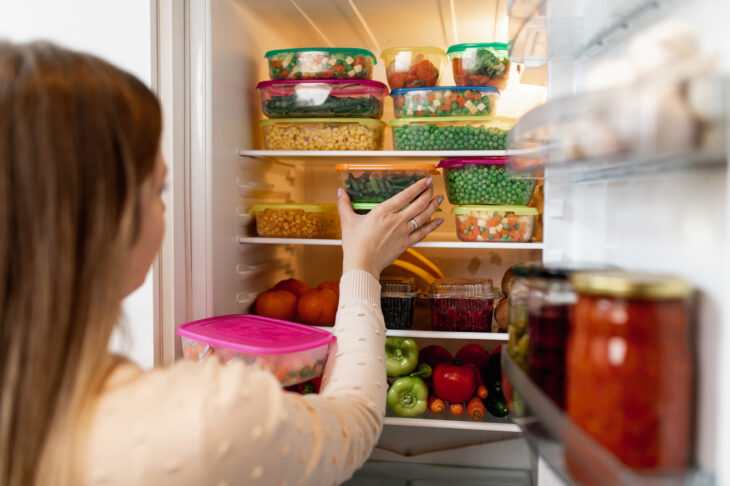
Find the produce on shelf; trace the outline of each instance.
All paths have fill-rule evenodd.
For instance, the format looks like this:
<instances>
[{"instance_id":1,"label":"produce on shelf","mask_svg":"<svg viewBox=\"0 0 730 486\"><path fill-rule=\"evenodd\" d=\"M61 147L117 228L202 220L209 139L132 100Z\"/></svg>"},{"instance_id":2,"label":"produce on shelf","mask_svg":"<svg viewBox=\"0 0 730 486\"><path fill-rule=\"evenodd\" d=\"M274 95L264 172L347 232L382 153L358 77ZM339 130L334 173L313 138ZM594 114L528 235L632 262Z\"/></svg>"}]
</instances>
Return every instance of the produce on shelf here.
<instances>
[{"instance_id":1,"label":"produce on shelf","mask_svg":"<svg viewBox=\"0 0 730 486\"><path fill-rule=\"evenodd\" d=\"M442 363L450 363L453 359L451 353L443 347L439 345L430 345L420 350L419 355L420 361L427 364L433 368Z\"/></svg>"},{"instance_id":2,"label":"produce on shelf","mask_svg":"<svg viewBox=\"0 0 730 486\"><path fill-rule=\"evenodd\" d=\"M340 228L336 204L306 204L284 203L266 203L264 204L254 204L251 208L251 213L255 216L257 235L264 237L301 238L333 238L339 236Z\"/></svg>"},{"instance_id":3,"label":"produce on shelf","mask_svg":"<svg viewBox=\"0 0 730 486\"><path fill-rule=\"evenodd\" d=\"M415 299L417 291L415 279L411 277L386 276L380 278L381 290L381 308L384 318L386 328L391 329L407 329L412 327Z\"/></svg>"},{"instance_id":4,"label":"produce on shelf","mask_svg":"<svg viewBox=\"0 0 730 486\"><path fill-rule=\"evenodd\" d=\"M491 332L494 301L500 294L492 287L491 279L436 279L426 294L430 302L433 329L441 331L456 331Z\"/></svg>"},{"instance_id":5,"label":"produce on shelf","mask_svg":"<svg viewBox=\"0 0 730 486\"><path fill-rule=\"evenodd\" d=\"M393 90L406 87L422 87L437 86L439 78L439 71L445 58L445 52L440 48L424 46L424 47L387 48L382 52L380 57L386 62L386 74L389 86Z\"/></svg>"},{"instance_id":6,"label":"produce on shelf","mask_svg":"<svg viewBox=\"0 0 730 486\"><path fill-rule=\"evenodd\" d=\"M446 410L446 405L444 401L439 398L434 396L430 394L428 402L428 409L435 414L439 415L444 413Z\"/></svg>"},{"instance_id":7,"label":"produce on shelf","mask_svg":"<svg viewBox=\"0 0 730 486\"><path fill-rule=\"evenodd\" d=\"M319 284L316 288L319 290L327 289L333 291L338 297L339 299L340 287L340 282L338 281L327 281L329 282L324 282Z\"/></svg>"},{"instance_id":8,"label":"produce on shelf","mask_svg":"<svg viewBox=\"0 0 730 486\"><path fill-rule=\"evenodd\" d=\"M290 292L295 295L297 299L306 291L310 290L309 286L305 283L299 280L292 278L278 282L273 288L273 290L285 290Z\"/></svg>"},{"instance_id":9,"label":"produce on shelf","mask_svg":"<svg viewBox=\"0 0 730 486\"><path fill-rule=\"evenodd\" d=\"M499 301L495 308L494 319L497 325L497 332L501 332L503 333L508 331L509 323L509 298L504 298Z\"/></svg>"},{"instance_id":10,"label":"produce on shelf","mask_svg":"<svg viewBox=\"0 0 730 486\"><path fill-rule=\"evenodd\" d=\"M385 345L386 363L386 368L387 376L392 377L407 375L415 370L418 365L419 353L418 346L413 338L395 337L387 337Z\"/></svg>"},{"instance_id":11,"label":"produce on shelf","mask_svg":"<svg viewBox=\"0 0 730 486\"><path fill-rule=\"evenodd\" d=\"M455 356L455 360L461 363L474 366L476 369L482 376L487 373L489 360L489 353L477 343L471 343L465 345L459 349Z\"/></svg>"},{"instance_id":12,"label":"produce on shelf","mask_svg":"<svg viewBox=\"0 0 730 486\"><path fill-rule=\"evenodd\" d=\"M470 418L474 420L479 420L486 415L486 410L485 406L482 401L477 395L468 402L466 407L467 413Z\"/></svg>"},{"instance_id":13,"label":"produce on shelf","mask_svg":"<svg viewBox=\"0 0 730 486\"><path fill-rule=\"evenodd\" d=\"M499 96L499 92L496 88L486 87L436 87L432 88L425 88L397 89L391 92L394 106L394 113L396 118L411 117L475 116L492 116L496 111L496 106Z\"/></svg>"},{"instance_id":14,"label":"produce on shelf","mask_svg":"<svg viewBox=\"0 0 730 486\"><path fill-rule=\"evenodd\" d=\"M482 377L488 391L488 395L484 402L487 411L492 415L496 417L503 417L509 414L505 398L502 392L501 354L501 352L498 348L490 355L487 374Z\"/></svg>"},{"instance_id":15,"label":"produce on shelf","mask_svg":"<svg viewBox=\"0 0 730 486\"><path fill-rule=\"evenodd\" d=\"M322 80L313 81L297 80L293 81L261 81L257 86L261 93L262 111L268 118L321 117L355 117L378 118L382 117L384 97L388 94L387 87L382 83L374 81Z\"/></svg>"},{"instance_id":16,"label":"produce on shelf","mask_svg":"<svg viewBox=\"0 0 730 486\"><path fill-rule=\"evenodd\" d=\"M295 294L286 290L269 290L259 295L256 300L254 306L256 314L272 318L290 321L296 317L297 309L297 298Z\"/></svg>"},{"instance_id":17,"label":"produce on shelf","mask_svg":"<svg viewBox=\"0 0 730 486\"><path fill-rule=\"evenodd\" d=\"M344 164L337 164L333 169L339 173L342 185L354 203L379 203L391 198L418 181L429 176L438 174L434 165L426 163L398 163L394 164L372 163L348 163Z\"/></svg>"},{"instance_id":18,"label":"produce on shelf","mask_svg":"<svg viewBox=\"0 0 730 486\"><path fill-rule=\"evenodd\" d=\"M334 325L337 311L338 301L338 295L333 290L326 289L310 289L302 294L297 303L297 312L302 321L308 324L319 326L329 326Z\"/></svg>"},{"instance_id":19,"label":"produce on shelf","mask_svg":"<svg viewBox=\"0 0 730 486\"><path fill-rule=\"evenodd\" d=\"M394 150L505 150L508 130L497 127L474 126L467 124L457 124L453 123L446 125L441 125L420 123L399 125L394 123L403 120L417 120L415 119L399 119L391 121Z\"/></svg>"},{"instance_id":20,"label":"produce on shelf","mask_svg":"<svg viewBox=\"0 0 730 486\"><path fill-rule=\"evenodd\" d=\"M507 288L509 306L508 311L509 320L508 325L508 352L510 356L521 369L526 372L528 368L528 357L529 335L528 331L529 313L529 298L530 294L529 279L532 267L528 264L519 264L509 268L503 277L503 288Z\"/></svg>"},{"instance_id":21,"label":"produce on shelf","mask_svg":"<svg viewBox=\"0 0 730 486\"><path fill-rule=\"evenodd\" d=\"M438 168L443 168L444 178L447 196L450 203L456 205L529 205L536 185L535 180L510 178L506 171L507 157L494 157L484 158L468 157L466 158L455 158L443 160L438 164Z\"/></svg>"},{"instance_id":22,"label":"produce on shelf","mask_svg":"<svg viewBox=\"0 0 730 486\"><path fill-rule=\"evenodd\" d=\"M509 44L503 43L479 43L477 44L459 44L450 47L447 52L451 60L455 83L459 85L476 86L491 86L503 90L507 85L511 63L509 57Z\"/></svg>"},{"instance_id":23,"label":"produce on shelf","mask_svg":"<svg viewBox=\"0 0 730 486\"><path fill-rule=\"evenodd\" d=\"M268 51L265 56L268 60L271 80L294 79L372 79L372 68L376 61L374 55L368 50L356 48L294 48Z\"/></svg>"},{"instance_id":24,"label":"produce on shelf","mask_svg":"<svg viewBox=\"0 0 730 486\"><path fill-rule=\"evenodd\" d=\"M264 137L264 148L269 150L380 150L383 142L383 133L385 125L382 121L368 118L279 118L259 121Z\"/></svg>"},{"instance_id":25,"label":"produce on shelf","mask_svg":"<svg viewBox=\"0 0 730 486\"><path fill-rule=\"evenodd\" d=\"M459 403L468 401L473 397L477 387L477 377L475 368L469 365L462 365L442 363L433 370L433 385L435 394L440 398L450 403Z\"/></svg>"},{"instance_id":26,"label":"produce on shelf","mask_svg":"<svg viewBox=\"0 0 730 486\"><path fill-rule=\"evenodd\" d=\"M428 386L420 377L409 377L397 378L387 391L387 402L390 408L398 415L409 417L421 415L427 410L428 402Z\"/></svg>"},{"instance_id":27,"label":"produce on shelf","mask_svg":"<svg viewBox=\"0 0 730 486\"><path fill-rule=\"evenodd\" d=\"M524 206L483 206L469 205L467 206L458 206L452 209L452 214L456 215L456 233L458 238L463 241L529 242L532 237L535 219L538 213L537 209Z\"/></svg>"},{"instance_id":28,"label":"produce on shelf","mask_svg":"<svg viewBox=\"0 0 730 486\"><path fill-rule=\"evenodd\" d=\"M464 408L463 404L459 403L450 403L449 408L450 412L455 416L459 416L463 414Z\"/></svg>"}]
</instances>

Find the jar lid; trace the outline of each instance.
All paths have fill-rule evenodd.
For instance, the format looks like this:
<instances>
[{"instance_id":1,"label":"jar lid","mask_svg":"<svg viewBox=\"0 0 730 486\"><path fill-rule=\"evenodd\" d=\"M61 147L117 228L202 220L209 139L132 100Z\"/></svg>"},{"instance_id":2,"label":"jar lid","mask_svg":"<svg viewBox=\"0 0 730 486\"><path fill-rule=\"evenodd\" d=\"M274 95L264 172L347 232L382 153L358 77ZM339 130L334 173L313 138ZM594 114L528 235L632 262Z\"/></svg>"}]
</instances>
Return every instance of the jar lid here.
<instances>
[{"instance_id":1,"label":"jar lid","mask_svg":"<svg viewBox=\"0 0 730 486\"><path fill-rule=\"evenodd\" d=\"M444 91L448 90L455 91L464 91L468 90L473 91L480 91L490 93L499 93L499 89L489 86L436 86L432 87L397 88L391 91L391 96L397 96L406 95L410 93L419 93L425 91Z\"/></svg>"},{"instance_id":2,"label":"jar lid","mask_svg":"<svg viewBox=\"0 0 730 486\"><path fill-rule=\"evenodd\" d=\"M657 300L689 297L693 288L684 280L671 276L649 273L608 270L600 271L579 272L572 275L571 281L576 291L582 294L610 296L631 299L644 299Z\"/></svg>"},{"instance_id":3,"label":"jar lid","mask_svg":"<svg viewBox=\"0 0 730 486\"><path fill-rule=\"evenodd\" d=\"M458 52L462 52L471 49L491 49L503 51L510 50L511 42L504 43L500 42L491 42L487 43L465 43L453 45L448 48L447 54Z\"/></svg>"},{"instance_id":4,"label":"jar lid","mask_svg":"<svg viewBox=\"0 0 730 486\"><path fill-rule=\"evenodd\" d=\"M460 157L456 158L452 158L441 160L437 166L439 168L462 168L465 164L488 165L504 165L508 163L509 159L508 157Z\"/></svg>"},{"instance_id":5,"label":"jar lid","mask_svg":"<svg viewBox=\"0 0 730 486\"><path fill-rule=\"evenodd\" d=\"M380 278L381 290L381 296L390 297L415 297L417 289L415 278L411 277L393 276L384 276Z\"/></svg>"},{"instance_id":6,"label":"jar lid","mask_svg":"<svg viewBox=\"0 0 730 486\"><path fill-rule=\"evenodd\" d=\"M372 58L375 65L377 62L375 55L369 50L361 48L352 48L340 47L336 48L332 47L306 47L300 48L279 49L267 51L264 56L268 59L277 55L287 55L291 53L314 52L329 53L331 54L336 53L352 55L359 55L368 56Z\"/></svg>"},{"instance_id":7,"label":"jar lid","mask_svg":"<svg viewBox=\"0 0 730 486\"><path fill-rule=\"evenodd\" d=\"M515 277L524 278L530 277L535 266L535 263L526 263L524 264L516 264L511 267L512 272Z\"/></svg>"},{"instance_id":8,"label":"jar lid","mask_svg":"<svg viewBox=\"0 0 730 486\"><path fill-rule=\"evenodd\" d=\"M457 298L493 299L500 295L493 287L491 279L479 278L445 278L434 280L427 292L425 297L432 298L448 298L450 297Z\"/></svg>"},{"instance_id":9,"label":"jar lid","mask_svg":"<svg viewBox=\"0 0 730 486\"><path fill-rule=\"evenodd\" d=\"M361 125L365 125L383 127L386 125L383 121L375 119L363 118L308 118L287 118L269 119L259 120L259 126L270 126L279 124L298 123L357 123Z\"/></svg>"},{"instance_id":10,"label":"jar lid","mask_svg":"<svg viewBox=\"0 0 730 486\"><path fill-rule=\"evenodd\" d=\"M275 87L300 86L311 86L318 87L324 85L332 85L338 87L348 87L352 86L370 88L387 91L387 86L381 82L372 80L338 79L300 79L288 80L267 80L261 81L257 84L256 89Z\"/></svg>"},{"instance_id":11,"label":"jar lid","mask_svg":"<svg viewBox=\"0 0 730 486\"><path fill-rule=\"evenodd\" d=\"M427 171L433 174L439 174L434 165L429 163L409 162L411 163L381 163L376 162L372 163L344 163L334 165L334 171L351 171L355 170L374 171Z\"/></svg>"}]
</instances>

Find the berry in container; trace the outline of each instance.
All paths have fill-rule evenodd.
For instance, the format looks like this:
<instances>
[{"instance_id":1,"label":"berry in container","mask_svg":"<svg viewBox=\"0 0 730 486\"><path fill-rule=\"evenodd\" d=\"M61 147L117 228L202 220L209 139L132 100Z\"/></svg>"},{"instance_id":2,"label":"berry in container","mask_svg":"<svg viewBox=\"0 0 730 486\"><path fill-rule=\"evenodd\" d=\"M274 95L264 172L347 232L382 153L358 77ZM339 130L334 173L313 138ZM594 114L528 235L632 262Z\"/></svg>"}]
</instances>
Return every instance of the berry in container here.
<instances>
[{"instance_id":1,"label":"berry in container","mask_svg":"<svg viewBox=\"0 0 730 486\"><path fill-rule=\"evenodd\" d=\"M365 80L282 80L280 81L262 81L256 86L260 93L263 113L270 118L305 117L357 117L378 118L382 117L384 98L389 94L386 85L377 81Z\"/></svg>"},{"instance_id":2,"label":"berry in container","mask_svg":"<svg viewBox=\"0 0 730 486\"><path fill-rule=\"evenodd\" d=\"M259 203L251 206L251 212L254 216L258 235L262 237L295 238L335 238L339 236L340 227L336 205L332 203L315 204L309 203L304 204L288 203Z\"/></svg>"},{"instance_id":3,"label":"berry in container","mask_svg":"<svg viewBox=\"0 0 730 486\"><path fill-rule=\"evenodd\" d=\"M317 328L261 316L242 314L235 314L209 318L191 322L181 325L176 332L181 337L183 354L187 360L201 361L211 356L217 356L223 363L233 359L240 359L247 363L272 372L284 387L309 380L322 374L330 352L336 340L335 336L328 332Z\"/></svg>"},{"instance_id":4,"label":"berry in container","mask_svg":"<svg viewBox=\"0 0 730 486\"><path fill-rule=\"evenodd\" d=\"M418 151L425 150L506 150L507 134L514 124L514 118L467 116L465 117L444 117L436 118L432 117L400 118L392 120L390 124L392 131L394 150Z\"/></svg>"},{"instance_id":5,"label":"berry in container","mask_svg":"<svg viewBox=\"0 0 730 486\"><path fill-rule=\"evenodd\" d=\"M269 51L264 55L268 59L270 78L274 80L319 79L372 79L373 65L377 62L373 53L365 49L355 48L327 48L313 47L307 48L282 49Z\"/></svg>"},{"instance_id":6,"label":"berry in container","mask_svg":"<svg viewBox=\"0 0 730 486\"><path fill-rule=\"evenodd\" d=\"M385 123L379 120L367 118L279 118L275 119L263 120L258 123L263 129L264 147L268 150L320 150L324 151L343 150L379 150L382 146Z\"/></svg>"},{"instance_id":7,"label":"berry in container","mask_svg":"<svg viewBox=\"0 0 730 486\"><path fill-rule=\"evenodd\" d=\"M452 64L454 80L457 85L474 86L490 86L502 90L506 88L510 73L509 43L490 42L492 43L469 43L450 46L447 52Z\"/></svg>"},{"instance_id":8,"label":"berry in container","mask_svg":"<svg viewBox=\"0 0 730 486\"><path fill-rule=\"evenodd\" d=\"M443 170L446 192L449 202L455 205L528 205L531 199L536 185L535 180L514 178L509 177L506 171L508 160L508 157L468 158L454 158L442 160L437 166Z\"/></svg>"},{"instance_id":9,"label":"berry in container","mask_svg":"<svg viewBox=\"0 0 730 486\"><path fill-rule=\"evenodd\" d=\"M380 279L381 289L381 307L384 318L386 328L391 329L407 329L411 328L413 321L415 299L417 291L416 286L415 279L411 277L385 276Z\"/></svg>"},{"instance_id":10,"label":"berry in container","mask_svg":"<svg viewBox=\"0 0 730 486\"><path fill-rule=\"evenodd\" d=\"M396 89L391 92L394 106L394 113L396 118L413 117L474 116L490 116L495 113L500 91L495 88L480 86L453 86L451 87L411 88Z\"/></svg>"},{"instance_id":11,"label":"berry in container","mask_svg":"<svg viewBox=\"0 0 730 486\"><path fill-rule=\"evenodd\" d=\"M488 206L466 205L453 208L451 213L455 215L457 229L456 233L458 238L463 241L492 242L529 242L533 235L535 219L538 213L536 208L524 206Z\"/></svg>"},{"instance_id":12,"label":"berry in container","mask_svg":"<svg viewBox=\"0 0 730 486\"><path fill-rule=\"evenodd\" d=\"M402 88L438 86L440 71L446 59L446 54L441 48L429 46L420 47L394 47L383 50L380 57L385 63L386 74L389 86L393 90Z\"/></svg>"},{"instance_id":13,"label":"berry in container","mask_svg":"<svg viewBox=\"0 0 730 486\"><path fill-rule=\"evenodd\" d=\"M354 203L377 203L382 202L394 196L411 185L424 178L438 174L434 165L426 163L400 163L396 164L376 163L347 163L336 165L334 169L339 172L342 185Z\"/></svg>"},{"instance_id":14,"label":"berry in container","mask_svg":"<svg viewBox=\"0 0 730 486\"><path fill-rule=\"evenodd\" d=\"M479 278L448 278L444 279L436 279L431 285L426 295L430 302L433 329L439 331L488 332L492 332L492 321L495 299L500 297L499 292L493 288L491 279Z\"/></svg>"}]
</instances>

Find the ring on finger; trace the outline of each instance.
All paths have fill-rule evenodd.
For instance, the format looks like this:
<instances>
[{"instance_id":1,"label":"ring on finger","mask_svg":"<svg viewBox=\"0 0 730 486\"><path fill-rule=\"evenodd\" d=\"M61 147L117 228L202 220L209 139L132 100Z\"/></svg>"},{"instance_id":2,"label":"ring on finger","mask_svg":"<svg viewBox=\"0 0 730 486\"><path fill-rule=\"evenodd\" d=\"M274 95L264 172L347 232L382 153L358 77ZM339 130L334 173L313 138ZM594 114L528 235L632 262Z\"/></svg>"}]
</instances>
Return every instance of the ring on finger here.
<instances>
[{"instance_id":1,"label":"ring on finger","mask_svg":"<svg viewBox=\"0 0 730 486\"><path fill-rule=\"evenodd\" d=\"M414 229L415 230L413 231L418 230L419 226L417 222L412 218L408 221L413 225Z\"/></svg>"}]
</instances>

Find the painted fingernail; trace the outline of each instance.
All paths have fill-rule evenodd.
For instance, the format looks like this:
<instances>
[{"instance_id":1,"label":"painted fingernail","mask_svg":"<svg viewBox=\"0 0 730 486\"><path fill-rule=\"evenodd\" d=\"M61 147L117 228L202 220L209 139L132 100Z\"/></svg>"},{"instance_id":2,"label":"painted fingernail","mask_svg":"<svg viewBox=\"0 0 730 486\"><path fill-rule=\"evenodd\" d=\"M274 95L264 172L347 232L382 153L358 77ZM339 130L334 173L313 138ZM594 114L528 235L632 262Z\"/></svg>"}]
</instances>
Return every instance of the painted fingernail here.
<instances>
[{"instance_id":1,"label":"painted fingernail","mask_svg":"<svg viewBox=\"0 0 730 486\"><path fill-rule=\"evenodd\" d=\"M338 188L337 192L337 196L338 198L341 197L342 193L342 188Z\"/></svg>"},{"instance_id":2,"label":"painted fingernail","mask_svg":"<svg viewBox=\"0 0 730 486\"><path fill-rule=\"evenodd\" d=\"M443 195L439 195L437 198L438 204L441 204L444 198L444 196Z\"/></svg>"},{"instance_id":3,"label":"painted fingernail","mask_svg":"<svg viewBox=\"0 0 730 486\"><path fill-rule=\"evenodd\" d=\"M426 184L428 185L432 185L433 181L433 179L434 178L430 177L426 180Z\"/></svg>"}]
</instances>

